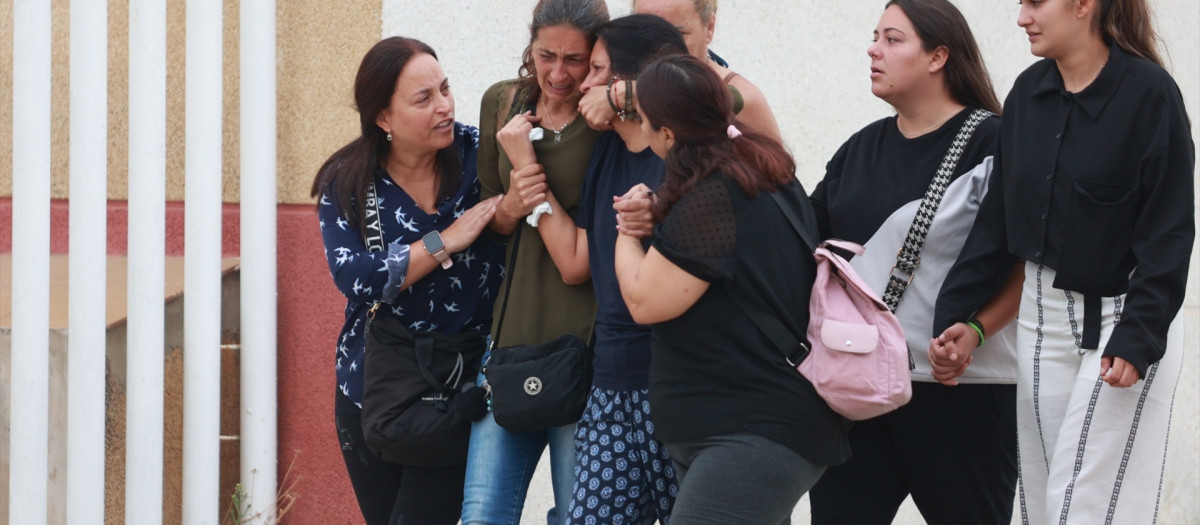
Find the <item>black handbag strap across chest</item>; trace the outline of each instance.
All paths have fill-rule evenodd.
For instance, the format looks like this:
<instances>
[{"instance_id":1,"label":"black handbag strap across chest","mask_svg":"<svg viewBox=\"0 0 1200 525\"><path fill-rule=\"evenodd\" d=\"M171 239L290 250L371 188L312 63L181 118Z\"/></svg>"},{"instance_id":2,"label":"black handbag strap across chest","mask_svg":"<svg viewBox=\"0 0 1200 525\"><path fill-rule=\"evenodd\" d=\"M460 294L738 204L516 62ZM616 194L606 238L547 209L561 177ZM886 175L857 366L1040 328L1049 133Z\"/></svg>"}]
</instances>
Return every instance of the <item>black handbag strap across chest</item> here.
<instances>
[{"instance_id":1,"label":"black handbag strap across chest","mask_svg":"<svg viewBox=\"0 0 1200 525\"><path fill-rule=\"evenodd\" d=\"M515 231L513 235L512 247L505 271L504 299L502 303L500 312L496 320L496 326L495 335L492 339L489 350L496 348L499 341L511 289L513 278L512 274L515 269L515 265L518 252L521 233L523 228L519 220L515 227Z\"/></svg>"}]
</instances>

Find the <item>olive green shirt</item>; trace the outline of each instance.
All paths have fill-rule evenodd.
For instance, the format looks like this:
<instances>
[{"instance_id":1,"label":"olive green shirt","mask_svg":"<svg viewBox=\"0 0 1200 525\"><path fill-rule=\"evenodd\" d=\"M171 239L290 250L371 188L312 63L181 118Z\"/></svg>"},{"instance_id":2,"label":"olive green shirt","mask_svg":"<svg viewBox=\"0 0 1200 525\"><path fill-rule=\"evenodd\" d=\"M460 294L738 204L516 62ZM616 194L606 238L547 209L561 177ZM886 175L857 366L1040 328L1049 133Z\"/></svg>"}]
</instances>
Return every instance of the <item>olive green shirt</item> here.
<instances>
[{"instance_id":1,"label":"olive green shirt","mask_svg":"<svg viewBox=\"0 0 1200 525\"><path fill-rule=\"evenodd\" d=\"M548 342L564 334L574 334L586 341L590 340L596 307L592 283L566 285L537 231L522 220L516 226L522 230L515 266L507 268L495 309L496 320L493 336L500 327L500 312L506 301L504 290L511 278L511 299L508 303L498 346ZM552 132L545 133L545 138L533 143L538 162L544 167L549 189L573 219L578 212L587 167L596 141L602 133L588 127L584 118L578 116L562 130L560 143L554 141ZM512 108L514 81L508 80L492 85L481 100L480 128L477 167L482 199L507 192L512 164L495 139L498 126L508 121ZM511 236L505 262L511 258ZM528 109L518 101L517 110Z\"/></svg>"}]
</instances>

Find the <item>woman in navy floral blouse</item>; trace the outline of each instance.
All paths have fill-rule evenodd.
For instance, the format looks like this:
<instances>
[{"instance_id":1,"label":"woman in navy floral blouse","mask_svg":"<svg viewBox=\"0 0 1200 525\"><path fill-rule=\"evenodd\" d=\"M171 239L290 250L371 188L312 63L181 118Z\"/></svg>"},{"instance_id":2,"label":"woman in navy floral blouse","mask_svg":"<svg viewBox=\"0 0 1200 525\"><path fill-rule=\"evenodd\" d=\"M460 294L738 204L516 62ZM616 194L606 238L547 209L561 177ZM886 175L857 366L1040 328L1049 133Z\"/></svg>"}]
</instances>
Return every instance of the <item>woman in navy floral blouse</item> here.
<instances>
[{"instance_id":1,"label":"woman in navy floral blouse","mask_svg":"<svg viewBox=\"0 0 1200 525\"><path fill-rule=\"evenodd\" d=\"M319 199L318 210L325 251L334 284L348 298L344 324L336 342L335 361L337 376L335 419L344 460L366 523L456 524L460 513L465 467L430 469L383 462L365 447L361 423L364 335L370 307L382 300L378 315L395 315L412 331L455 333L485 331L491 326L492 305L502 274L502 249L479 235L494 214L501 195L480 202L476 168L477 129L454 121L454 101L447 79L430 47L413 39L394 37L379 42L363 57L353 90L362 134L332 155L319 170L312 191ZM381 236L384 250L371 252L365 239ZM375 206L367 206L371 189L377 195Z\"/></svg>"}]
</instances>

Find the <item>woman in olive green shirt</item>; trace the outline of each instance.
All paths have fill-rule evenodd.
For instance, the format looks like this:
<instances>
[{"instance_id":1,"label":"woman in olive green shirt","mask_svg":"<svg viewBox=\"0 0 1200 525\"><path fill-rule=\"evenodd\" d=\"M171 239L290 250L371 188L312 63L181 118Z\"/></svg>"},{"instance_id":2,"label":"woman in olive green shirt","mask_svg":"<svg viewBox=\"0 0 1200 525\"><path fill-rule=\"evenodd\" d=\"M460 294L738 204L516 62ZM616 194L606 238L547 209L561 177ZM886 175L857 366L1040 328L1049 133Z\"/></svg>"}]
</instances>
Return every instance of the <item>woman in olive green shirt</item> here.
<instances>
[{"instance_id":1,"label":"woman in olive green shirt","mask_svg":"<svg viewBox=\"0 0 1200 525\"><path fill-rule=\"evenodd\" d=\"M547 342L568 332L589 341L596 307L592 286L584 279L563 276L555 266L538 232L525 219L552 191L566 212L574 216L578 209L587 164L600 133L588 127L584 118L578 118L579 86L588 74L595 27L609 19L604 0L541 0L534 9L530 44L525 50L519 78L497 83L487 90L481 102L480 135L477 166L482 198L504 194L490 227L493 234L510 239L516 228L523 228L514 266L506 269L505 279L512 279L511 298L499 295L495 308L507 307L502 326L493 326L493 336L499 331L503 338L495 342L499 346ZM472 425L462 516L463 525L519 523L527 488L543 449L549 445L556 508L563 512L569 507L575 466L573 425L529 432L509 432L498 425L490 414ZM497 141L497 130L506 127L540 128L545 137L507 154ZM562 523L553 510L546 519L552 524Z\"/></svg>"}]
</instances>

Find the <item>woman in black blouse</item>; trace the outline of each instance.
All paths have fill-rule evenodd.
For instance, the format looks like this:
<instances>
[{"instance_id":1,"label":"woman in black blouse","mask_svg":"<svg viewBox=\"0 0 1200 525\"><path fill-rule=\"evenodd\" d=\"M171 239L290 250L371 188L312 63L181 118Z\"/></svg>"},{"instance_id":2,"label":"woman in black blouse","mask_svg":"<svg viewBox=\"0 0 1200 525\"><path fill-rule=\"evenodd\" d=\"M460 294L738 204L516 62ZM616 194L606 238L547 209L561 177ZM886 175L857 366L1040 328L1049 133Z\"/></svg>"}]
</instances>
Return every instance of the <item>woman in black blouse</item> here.
<instances>
[{"instance_id":1,"label":"woman in black blouse","mask_svg":"<svg viewBox=\"0 0 1200 525\"><path fill-rule=\"evenodd\" d=\"M654 325L649 389L658 432L677 466L680 488L671 520L673 524L785 524L800 497L814 484L827 465L840 463L849 456L842 418L832 411L784 356L798 354L807 324L809 295L815 274L814 258L769 192L778 192L792 213L806 219L804 226L813 229L812 212L802 187L794 178L794 161L777 142L757 133L739 131L734 124L731 95L711 68L692 56L673 56L651 63L638 77L636 107L643 119L642 130L654 152L665 159L666 175L658 190L652 246L646 252L639 238L646 233L627 210L619 216L615 268L622 295L635 322ZM743 304L777 320L792 337L787 341L768 339ZM643 185L638 186L620 200L648 197Z\"/></svg>"},{"instance_id":2,"label":"woman in black blouse","mask_svg":"<svg viewBox=\"0 0 1200 525\"><path fill-rule=\"evenodd\" d=\"M1194 147L1180 91L1160 63L1147 0L1022 1L1018 23L1026 32L1033 54L1044 58L1019 75L1006 101L992 188L960 258L948 276L937 305L935 329L957 329L994 290L994 281L1016 260L1025 260L1025 280L1018 323L1018 408L1022 514L1026 521L1038 523L1152 523L1156 518L1174 390L1180 374L1182 332L1175 318L1183 301L1194 234Z\"/></svg>"},{"instance_id":3,"label":"woman in black blouse","mask_svg":"<svg viewBox=\"0 0 1200 525\"><path fill-rule=\"evenodd\" d=\"M810 496L813 524L887 525L909 495L928 524L1010 524L1017 481L1015 386L1017 371L1012 329L1001 330L1015 317L1021 272L992 305L976 314L981 332L986 326L986 346L975 351L979 335L970 327L954 341L964 353L974 350L972 364L963 371L960 362L943 367L927 358L933 322L933 308L944 276L959 255L987 191L1000 124L999 116L982 117L969 140L959 146L960 156L929 224L917 266L895 310L913 359L911 402L895 411L856 424L848 433L854 456L843 465L828 469ZM882 298L893 275L907 277L897 261L924 197L959 131L978 109L999 114L1000 107L967 19L947 0L895 0L887 3L868 49L871 94L891 104L897 114L873 122L851 136L828 162L825 175L811 196L821 238L838 238L864 245L865 253L850 260L857 274Z\"/></svg>"}]
</instances>

